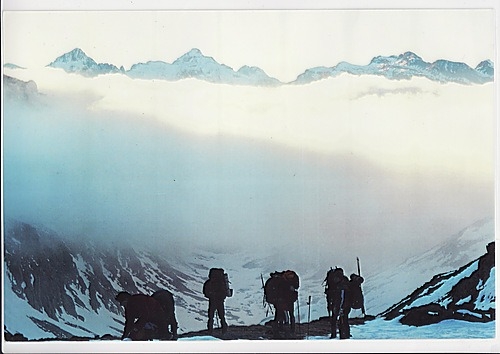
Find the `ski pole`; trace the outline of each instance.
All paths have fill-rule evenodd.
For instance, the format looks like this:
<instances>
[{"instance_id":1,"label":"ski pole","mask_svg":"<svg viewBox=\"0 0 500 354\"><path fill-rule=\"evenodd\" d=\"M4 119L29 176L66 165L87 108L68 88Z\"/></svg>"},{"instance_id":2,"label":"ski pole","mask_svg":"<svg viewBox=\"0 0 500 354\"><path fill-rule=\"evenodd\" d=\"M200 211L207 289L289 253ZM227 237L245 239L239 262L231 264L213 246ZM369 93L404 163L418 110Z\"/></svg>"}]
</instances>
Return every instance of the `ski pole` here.
<instances>
[{"instance_id":1,"label":"ski pole","mask_svg":"<svg viewBox=\"0 0 500 354\"><path fill-rule=\"evenodd\" d=\"M311 300L311 296L309 295L307 304L308 306L308 321L307 334L306 338L310 337L309 336L310 320L310 310Z\"/></svg>"},{"instance_id":2,"label":"ski pole","mask_svg":"<svg viewBox=\"0 0 500 354\"><path fill-rule=\"evenodd\" d=\"M359 257L356 257L357 263L358 276L362 277L361 276L360 267L360 262ZM366 317L366 315L364 303L364 299L363 297L363 301L361 309L363 316ZM361 289L361 284L359 285L360 287Z\"/></svg>"},{"instance_id":3,"label":"ski pole","mask_svg":"<svg viewBox=\"0 0 500 354\"><path fill-rule=\"evenodd\" d=\"M298 318L297 329L298 327L299 337L301 333L300 328L301 321L300 316L300 302L298 297L297 302L297 306Z\"/></svg>"}]
</instances>

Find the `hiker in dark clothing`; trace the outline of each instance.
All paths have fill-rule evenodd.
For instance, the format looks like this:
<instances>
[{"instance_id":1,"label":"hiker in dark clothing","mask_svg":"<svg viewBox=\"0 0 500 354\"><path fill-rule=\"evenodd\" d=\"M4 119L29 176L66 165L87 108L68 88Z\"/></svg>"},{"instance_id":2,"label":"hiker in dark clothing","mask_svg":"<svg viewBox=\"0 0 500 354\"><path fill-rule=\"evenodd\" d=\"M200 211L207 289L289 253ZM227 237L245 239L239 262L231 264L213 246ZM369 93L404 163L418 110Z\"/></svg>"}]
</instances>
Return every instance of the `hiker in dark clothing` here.
<instances>
[{"instance_id":1,"label":"hiker in dark clothing","mask_svg":"<svg viewBox=\"0 0 500 354\"><path fill-rule=\"evenodd\" d=\"M345 339L350 338L350 331L348 315L351 309L351 296L349 288L349 279L344 274L342 268L336 268L330 270L327 274L327 285L325 292L327 299L327 305L330 316L331 330L331 338L336 338L337 334L337 327L338 327L340 339Z\"/></svg>"},{"instance_id":2,"label":"hiker in dark clothing","mask_svg":"<svg viewBox=\"0 0 500 354\"><path fill-rule=\"evenodd\" d=\"M115 299L125 308L125 324L123 333L121 339L129 338L133 340L141 340L164 339L168 338L167 317L160 303L155 299L149 296L142 294L138 294L132 295L127 292L121 292L116 295Z\"/></svg>"},{"instance_id":3,"label":"hiker in dark clothing","mask_svg":"<svg viewBox=\"0 0 500 354\"><path fill-rule=\"evenodd\" d=\"M175 314L175 307L173 294L167 290L158 290L151 295L151 297L157 300L161 304L166 316L167 326L167 332L169 328L173 340L176 340L178 338L177 333L178 325Z\"/></svg>"},{"instance_id":4,"label":"hiker in dark clothing","mask_svg":"<svg viewBox=\"0 0 500 354\"><path fill-rule=\"evenodd\" d=\"M212 333L213 331L214 318L216 311L221 323L222 334L227 332L227 323L225 317L225 311L224 302L227 296L231 296L232 291L229 287L227 276L221 268L212 268L209 272L209 279L203 284L203 294L209 300L208 313L208 318L207 327L209 332Z\"/></svg>"},{"instance_id":5,"label":"hiker in dark clothing","mask_svg":"<svg viewBox=\"0 0 500 354\"><path fill-rule=\"evenodd\" d=\"M274 306L275 310L275 317L273 323L273 332L275 338L281 338L280 332L285 329L285 325L289 324L291 333L295 333L295 327L294 304L298 297L299 278L295 272L288 270L287 271L271 273L269 278L264 285L264 292L266 301Z\"/></svg>"}]
</instances>

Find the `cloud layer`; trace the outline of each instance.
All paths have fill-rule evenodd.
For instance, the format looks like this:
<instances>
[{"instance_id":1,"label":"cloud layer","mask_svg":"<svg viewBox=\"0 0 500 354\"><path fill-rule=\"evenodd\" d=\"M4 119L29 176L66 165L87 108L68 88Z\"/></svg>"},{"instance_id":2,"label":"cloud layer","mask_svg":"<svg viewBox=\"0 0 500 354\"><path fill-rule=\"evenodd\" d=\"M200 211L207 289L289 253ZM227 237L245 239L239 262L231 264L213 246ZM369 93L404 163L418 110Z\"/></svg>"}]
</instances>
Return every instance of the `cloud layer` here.
<instances>
[{"instance_id":1,"label":"cloud layer","mask_svg":"<svg viewBox=\"0 0 500 354\"><path fill-rule=\"evenodd\" d=\"M112 75L89 79L45 69L41 72L22 71L20 79L35 79L43 96L38 106L17 105L11 101L4 111L4 189L6 214L43 223L67 234L111 239L128 238L152 241L167 250L170 243L214 245L221 242L227 248L290 245L304 257L353 257L361 255L375 264L381 256L388 262L398 260L434 244L479 219L493 214L494 118L493 85L473 86L441 85L424 80L397 82L374 77L367 78L344 76L303 86L264 88L217 85L191 80L178 82L144 81Z\"/></svg>"}]
</instances>

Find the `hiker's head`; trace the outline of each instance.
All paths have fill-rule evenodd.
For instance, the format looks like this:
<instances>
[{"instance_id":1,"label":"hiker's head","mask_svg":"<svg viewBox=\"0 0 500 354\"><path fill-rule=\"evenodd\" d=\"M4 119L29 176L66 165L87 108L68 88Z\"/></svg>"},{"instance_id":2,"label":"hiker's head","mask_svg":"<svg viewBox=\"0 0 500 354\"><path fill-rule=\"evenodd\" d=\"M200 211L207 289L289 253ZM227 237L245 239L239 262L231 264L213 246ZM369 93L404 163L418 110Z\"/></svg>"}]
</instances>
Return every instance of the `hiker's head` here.
<instances>
[{"instance_id":1,"label":"hiker's head","mask_svg":"<svg viewBox=\"0 0 500 354\"><path fill-rule=\"evenodd\" d=\"M124 291L120 292L115 296L115 300L119 302L121 304L119 305L125 306L127 302L131 296L132 295L127 292Z\"/></svg>"}]
</instances>

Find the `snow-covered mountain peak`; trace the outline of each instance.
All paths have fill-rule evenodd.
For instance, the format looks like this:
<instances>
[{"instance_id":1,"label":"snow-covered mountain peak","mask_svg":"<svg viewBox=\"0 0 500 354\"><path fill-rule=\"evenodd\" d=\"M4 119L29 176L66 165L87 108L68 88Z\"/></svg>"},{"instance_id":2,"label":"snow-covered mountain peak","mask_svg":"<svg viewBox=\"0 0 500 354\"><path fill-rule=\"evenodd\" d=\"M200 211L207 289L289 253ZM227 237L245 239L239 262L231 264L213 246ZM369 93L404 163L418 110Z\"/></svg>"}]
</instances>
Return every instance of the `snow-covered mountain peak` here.
<instances>
[{"instance_id":1,"label":"snow-covered mountain peak","mask_svg":"<svg viewBox=\"0 0 500 354\"><path fill-rule=\"evenodd\" d=\"M69 52L62 55L46 66L62 69L69 73L77 73L89 77L93 77L101 74L116 73L121 72L116 66L105 63L98 63L93 59L86 55L84 51L79 48L75 48Z\"/></svg>"},{"instance_id":2,"label":"snow-covered mountain peak","mask_svg":"<svg viewBox=\"0 0 500 354\"><path fill-rule=\"evenodd\" d=\"M185 56L196 57L204 57L204 56L200 49L196 48L192 48L190 51L185 54Z\"/></svg>"},{"instance_id":3,"label":"snow-covered mountain peak","mask_svg":"<svg viewBox=\"0 0 500 354\"><path fill-rule=\"evenodd\" d=\"M494 73L494 65L492 61L488 59L481 62L476 66L475 70L485 75L485 76L489 76L493 77Z\"/></svg>"},{"instance_id":4,"label":"snow-covered mountain peak","mask_svg":"<svg viewBox=\"0 0 500 354\"><path fill-rule=\"evenodd\" d=\"M421 57L414 53L410 51L408 51L398 56L399 61L400 60L403 60L407 62L409 64L416 62L422 62L423 60Z\"/></svg>"},{"instance_id":5,"label":"snow-covered mountain peak","mask_svg":"<svg viewBox=\"0 0 500 354\"><path fill-rule=\"evenodd\" d=\"M204 56L200 49L194 48L180 57L173 62L173 65L183 65L190 64L195 65L211 63L212 64L218 64L212 57Z\"/></svg>"},{"instance_id":6,"label":"snow-covered mountain peak","mask_svg":"<svg viewBox=\"0 0 500 354\"><path fill-rule=\"evenodd\" d=\"M53 64L60 63L69 63L71 62L76 63L78 62L86 65L90 65L94 64L95 66L96 62L93 59L86 55L86 54L83 50L79 48L75 48L69 52L62 55L56 58L50 65L52 66Z\"/></svg>"}]
</instances>

